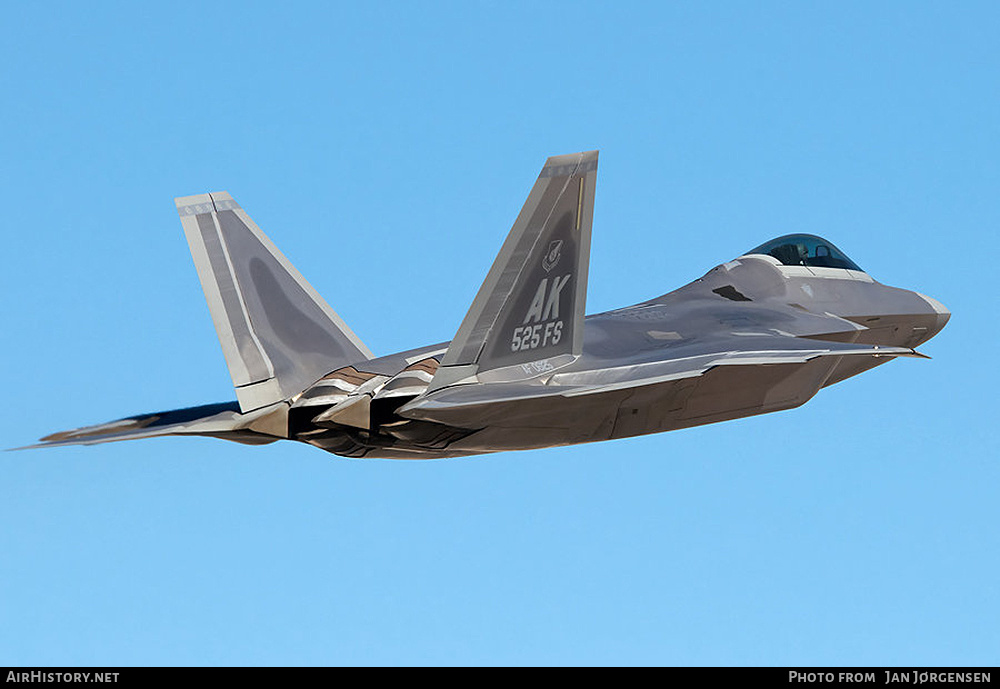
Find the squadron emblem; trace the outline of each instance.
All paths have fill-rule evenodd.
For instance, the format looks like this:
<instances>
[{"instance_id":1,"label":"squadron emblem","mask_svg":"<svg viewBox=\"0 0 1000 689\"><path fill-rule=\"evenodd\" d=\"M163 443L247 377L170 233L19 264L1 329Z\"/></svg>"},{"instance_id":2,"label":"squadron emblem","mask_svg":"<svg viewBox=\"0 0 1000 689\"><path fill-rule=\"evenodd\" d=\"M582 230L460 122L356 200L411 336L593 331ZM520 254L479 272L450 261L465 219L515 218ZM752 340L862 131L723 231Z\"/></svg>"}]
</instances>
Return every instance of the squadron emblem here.
<instances>
[{"instance_id":1,"label":"squadron emblem","mask_svg":"<svg viewBox=\"0 0 1000 689\"><path fill-rule=\"evenodd\" d=\"M561 255L562 240L555 240L550 243L548 250L543 258L542 265L543 269L547 272L549 272L556 266L560 259Z\"/></svg>"}]
</instances>

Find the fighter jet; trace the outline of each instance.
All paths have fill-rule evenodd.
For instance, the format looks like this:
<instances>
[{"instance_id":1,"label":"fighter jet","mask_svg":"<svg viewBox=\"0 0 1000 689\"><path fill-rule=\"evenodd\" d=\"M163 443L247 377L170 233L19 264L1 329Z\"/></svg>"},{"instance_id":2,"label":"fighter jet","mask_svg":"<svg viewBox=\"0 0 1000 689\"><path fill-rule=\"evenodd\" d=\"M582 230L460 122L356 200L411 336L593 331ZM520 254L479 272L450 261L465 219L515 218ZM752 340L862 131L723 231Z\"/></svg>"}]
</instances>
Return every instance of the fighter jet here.
<instances>
[{"instance_id":1,"label":"fighter jet","mask_svg":"<svg viewBox=\"0 0 1000 689\"><path fill-rule=\"evenodd\" d=\"M598 155L596 151L549 157L453 340L376 358L227 192L178 197L176 204L235 388L236 401L142 415L46 436L37 447L98 443L170 435L208 436L254 445L290 438L350 458L432 459L567 445L649 434L789 409L803 404L823 388L899 357L922 357L913 349L941 331L951 313L932 297L878 283L827 239L803 233L770 240L673 292L630 306L586 317L585 308Z\"/></svg>"}]
</instances>

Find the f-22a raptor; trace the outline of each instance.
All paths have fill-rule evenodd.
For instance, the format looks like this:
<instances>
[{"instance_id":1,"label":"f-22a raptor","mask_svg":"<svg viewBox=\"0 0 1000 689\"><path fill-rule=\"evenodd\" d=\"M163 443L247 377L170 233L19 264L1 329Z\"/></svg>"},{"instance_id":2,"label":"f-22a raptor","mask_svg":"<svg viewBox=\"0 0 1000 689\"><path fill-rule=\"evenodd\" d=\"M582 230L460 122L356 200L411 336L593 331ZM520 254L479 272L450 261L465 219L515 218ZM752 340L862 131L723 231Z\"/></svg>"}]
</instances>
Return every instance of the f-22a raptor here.
<instances>
[{"instance_id":1,"label":"f-22a raptor","mask_svg":"<svg viewBox=\"0 0 1000 689\"><path fill-rule=\"evenodd\" d=\"M821 389L898 357L922 356L913 349L941 331L951 313L932 297L878 283L829 241L805 233L779 237L713 269L692 283L649 301L599 314L584 316L598 157L593 151L549 157L453 341L376 357L306 281L227 192L181 197L175 201L236 391L237 401L143 415L47 436L35 447L95 443L170 435L210 436L254 445L294 439L346 457L412 459L444 458L616 439L683 428L792 408L804 403Z\"/></svg>"}]
</instances>

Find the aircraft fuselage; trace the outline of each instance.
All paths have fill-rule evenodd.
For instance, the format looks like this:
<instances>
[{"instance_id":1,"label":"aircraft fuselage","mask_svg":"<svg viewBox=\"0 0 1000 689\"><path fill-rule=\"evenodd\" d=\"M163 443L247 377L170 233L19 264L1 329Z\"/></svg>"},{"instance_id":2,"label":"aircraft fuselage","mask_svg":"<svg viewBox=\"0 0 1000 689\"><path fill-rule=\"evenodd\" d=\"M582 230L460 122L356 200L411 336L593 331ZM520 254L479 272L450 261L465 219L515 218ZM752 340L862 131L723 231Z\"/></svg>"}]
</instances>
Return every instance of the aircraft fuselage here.
<instances>
[{"instance_id":1,"label":"aircraft fuselage","mask_svg":"<svg viewBox=\"0 0 1000 689\"><path fill-rule=\"evenodd\" d=\"M529 381L493 382L489 395L477 401L474 390L459 385L433 392L414 407L406 404L423 394L448 342L374 359L356 367L374 384L361 393L330 399L330 382L341 379L336 371L305 392L291 407L291 437L349 456L440 457L597 441L666 431L797 407L822 388L886 362L900 354L854 353L811 356L823 340L911 350L936 334L948 320L949 312L937 302L918 293L882 285L863 272L843 269L784 266L768 256L750 255L716 267L699 280L653 300L585 318L582 356L562 366L540 371ZM725 353L734 336L771 347L778 337L787 349L785 359L762 360L756 364L727 365ZM339 405L344 405L340 420L335 412L319 425L304 421ZM708 366L697 375L689 375L700 359ZM368 414L349 415L350 407L368 407ZM677 361L688 362L683 371L675 370ZM312 404L310 400L324 399L333 404Z\"/></svg>"}]
</instances>

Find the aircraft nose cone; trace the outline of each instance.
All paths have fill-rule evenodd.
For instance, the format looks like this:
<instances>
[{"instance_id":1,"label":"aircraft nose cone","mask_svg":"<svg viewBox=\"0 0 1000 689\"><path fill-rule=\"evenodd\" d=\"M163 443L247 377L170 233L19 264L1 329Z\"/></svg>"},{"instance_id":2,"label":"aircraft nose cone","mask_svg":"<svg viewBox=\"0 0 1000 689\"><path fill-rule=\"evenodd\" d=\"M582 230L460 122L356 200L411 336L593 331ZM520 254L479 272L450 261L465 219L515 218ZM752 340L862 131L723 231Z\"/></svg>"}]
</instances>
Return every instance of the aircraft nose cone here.
<instances>
[{"instance_id":1,"label":"aircraft nose cone","mask_svg":"<svg viewBox=\"0 0 1000 689\"><path fill-rule=\"evenodd\" d=\"M951 314L950 310L945 307L942 303L933 298L923 294L917 293L919 297L926 301L930 308L936 316L936 326L933 332L929 335L928 339L939 332L943 328L950 318Z\"/></svg>"}]
</instances>

